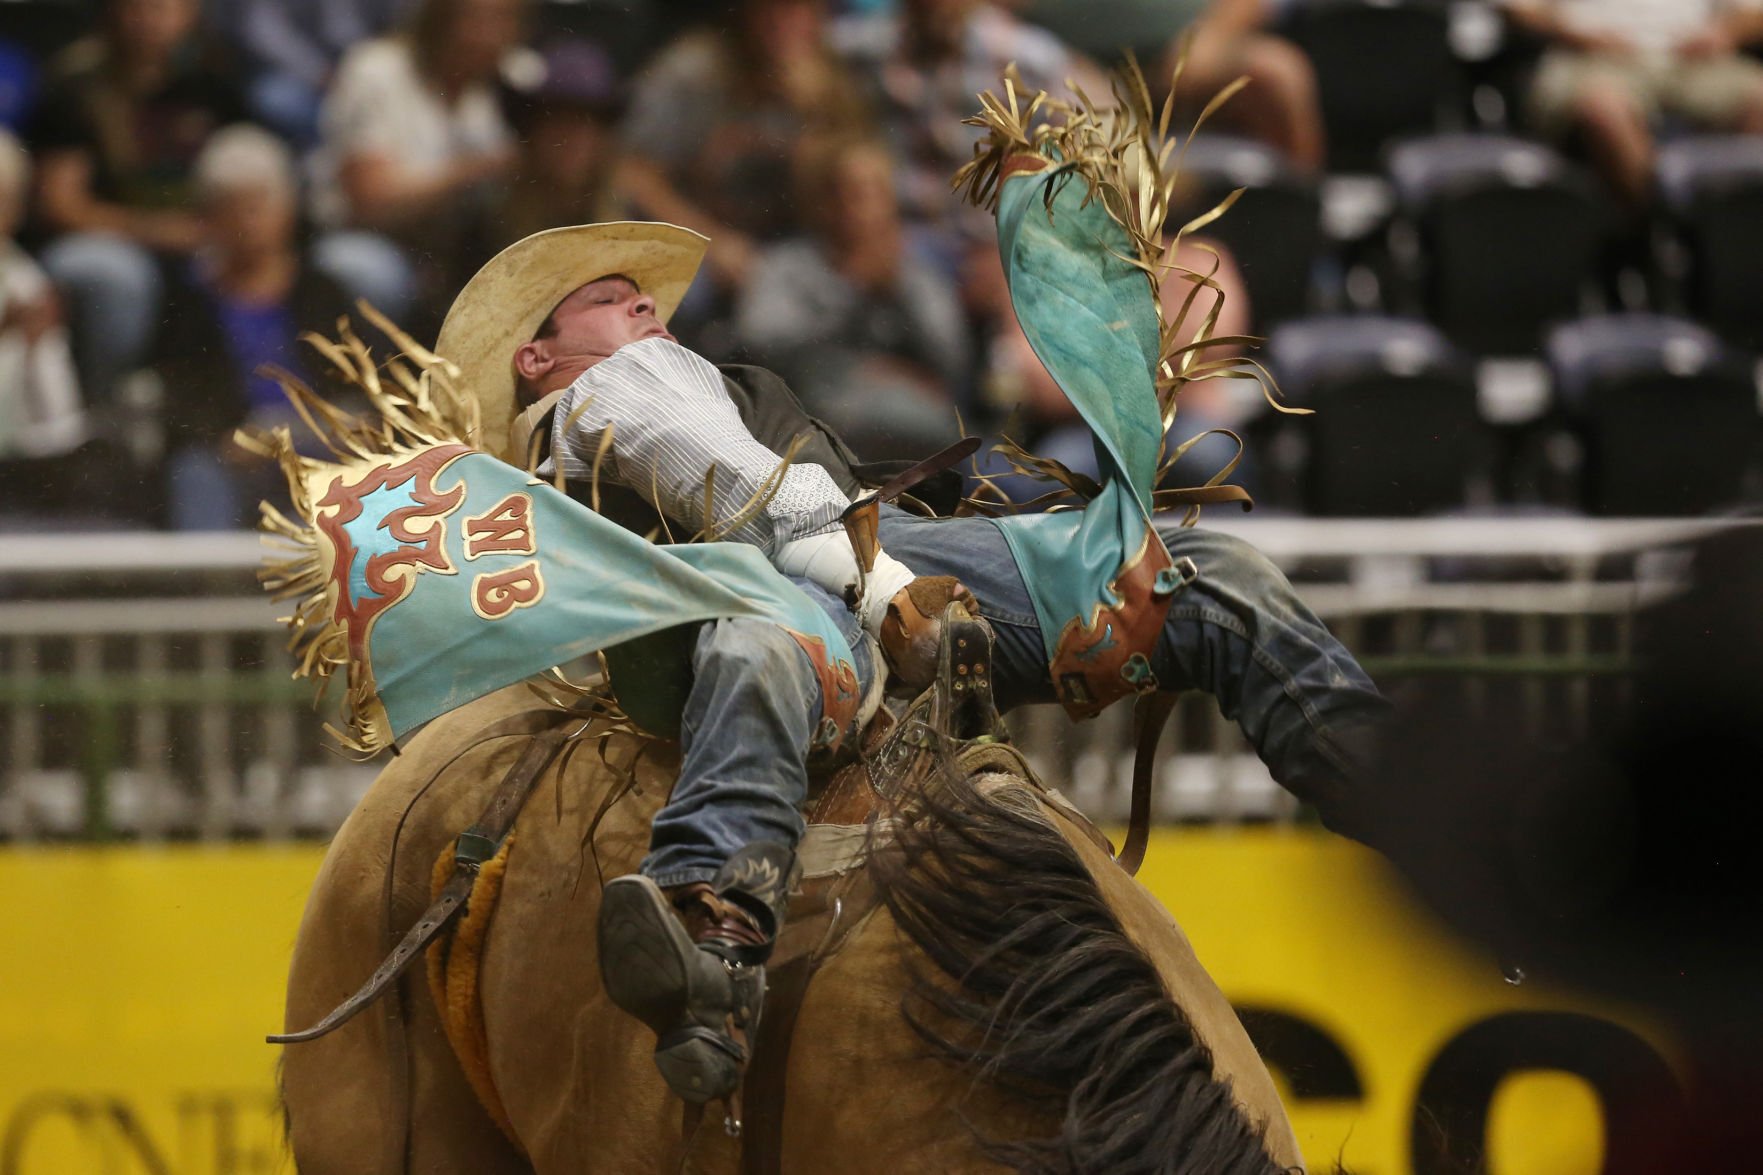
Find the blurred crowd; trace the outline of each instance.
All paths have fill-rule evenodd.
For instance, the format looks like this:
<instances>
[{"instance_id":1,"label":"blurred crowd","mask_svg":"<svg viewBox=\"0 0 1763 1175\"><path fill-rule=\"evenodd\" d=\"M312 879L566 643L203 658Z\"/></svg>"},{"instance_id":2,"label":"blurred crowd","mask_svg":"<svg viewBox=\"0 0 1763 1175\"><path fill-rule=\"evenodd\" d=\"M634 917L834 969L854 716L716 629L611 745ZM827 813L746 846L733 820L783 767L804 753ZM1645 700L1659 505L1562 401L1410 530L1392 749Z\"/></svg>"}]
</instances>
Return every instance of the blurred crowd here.
<instances>
[{"instance_id":1,"label":"blurred crowd","mask_svg":"<svg viewBox=\"0 0 1763 1175\"><path fill-rule=\"evenodd\" d=\"M1756 490L1755 310L1725 315L1697 276L1759 244L1700 237L1664 173L1673 144L1692 143L1733 194L1763 192L1763 157L1746 146L1763 126L1763 5L1741 0L1518 0L1465 4L1295 0L0 0L0 528L228 528L249 525L274 478L231 440L236 426L287 417L271 367L322 387L302 331L327 332L363 298L420 338L432 338L454 293L495 251L539 229L608 218L671 220L711 237L707 265L672 323L682 341L714 360L772 366L868 460L923 456L966 430L1006 436L1079 469L1093 464L1088 437L1014 325L987 215L962 205L948 184L979 134L961 122L1013 62L1029 88L1106 94L1108 69L1132 52L1161 101L1179 58L1175 126L1188 127L1235 77L1249 84L1207 119L1171 229L1171 262L1212 274L1225 294L1216 334L1271 337L1239 349L1271 367L1289 400L1322 409L1315 425L1274 412L1256 379L1217 380L1187 389L1172 441L1205 435L1176 466L1179 481L1204 481L1236 451L1224 428L1250 438L1239 476L1273 509L1385 514L1497 507L1616 511L1598 477L1635 477L1603 415L1606 347L1558 332L1615 314L1614 338L1659 344L1628 367L1700 388L1641 404L1667 468L1715 460L1689 438L1674 454L1668 425L1695 395L1720 401L1707 423L1733 450L1717 483L1643 500L1683 513L1730 506ZM1237 209L1176 246L1174 229L1244 187ZM1531 266L1552 266L1562 299L1549 303ZM1041 491L1001 478L999 490L1027 498Z\"/></svg>"}]
</instances>

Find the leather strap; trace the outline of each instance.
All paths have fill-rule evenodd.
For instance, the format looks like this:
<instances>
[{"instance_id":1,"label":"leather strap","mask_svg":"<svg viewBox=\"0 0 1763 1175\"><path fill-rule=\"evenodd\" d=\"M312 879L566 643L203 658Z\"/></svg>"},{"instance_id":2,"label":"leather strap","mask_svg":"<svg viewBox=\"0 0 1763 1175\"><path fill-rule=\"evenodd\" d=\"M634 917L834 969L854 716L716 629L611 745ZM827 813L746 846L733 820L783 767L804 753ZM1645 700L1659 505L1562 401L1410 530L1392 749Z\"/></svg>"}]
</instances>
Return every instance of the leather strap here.
<instances>
[{"instance_id":1,"label":"leather strap","mask_svg":"<svg viewBox=\"0 0 1763 1175\"><path fill-rule=\"evenodd\" d=\"M978 436L968 436L946 447L930 457L913 465L885 482L871 496L879 502L891 502L901 494L940 472L973 455L979 448L982 442Z\"/></svg>"},{"instance_id":2,"label":"leather strap","mask_svg":"<svg viewBox=\"0 0 1763 1175\"><path fill-rule=\"evenodd\" d=\"M456 870L438 896L359 990L314 1025L304 1030L266 1037L270 1044L304 1043L329 1034L369 1006L396 980L467 904L481 863L493 856L509 832L534 785L567 739L566 724L559 724L534 735L498 786L481 817L458 838L455 854Z\"/></svg>"},{"instance_id":3,"label":"leather strap","mask_svg":"<svg viewBox=\"0 0 1763 1175\"><path fill-rule=\"evenodd\" d=\"M881 905L880 896L864 869L840 877L827 891L822 915L796 921L786 928L778 949L789 956L768 969L765 1009L742 1088L741 1175L781 1175L788 1066L794 1031L811 980L825 963L839 953ZM793 951L787 940L793 929L815 945Z\"/></svg>"},{"instance_id":4,"label":"leather strap","mask_svg":"<svg viewBox=\"0 0 1763 1175\"><path fill-rule=\"evenodd\" d=\"M394 984L379 1005L383 1015L388 1074L390 1079L386 1117L393 1128L384 1132L380 1160L373 1169L390 1173L408 1171L413 1076L408 1034L408 1013L405 989ZM403 834L413 812L442 775L468 752L500 738L533 736L557 721L554 710L536 709L510 714L481 730L448 759L432 767L426 780L408 794L390 838L380 900L382 949L389 952L395 945L391 922Z\"/></svg>"},{"instance_id":5,"label":"leather strap","mask_svg":"<svg viewBox=\"0 0 1763 1175\"><path fill-rule=\"evenodd\" d=\"M1135 875L1143 861L1148 844L1156 751L1162 732L1179 696L1173 692L1153 692L1138 696L1134 704L1135 753L1128 834L1116 861L1128 875Z\"/></svg>"},{"instance_id":6,"label":"leather strap","mask_svg":"<svg viewBox=\"0 0 1763 1175\"><path fill-rule=\"evenodd\" d=\"M741 1137L741 1175L781 1175L783 1114L786 1091L788 1058L797 1017L804 1000L808 986L820 962L807 953L777 967L768 969L765 1013L743 1085L743 1119Z\"/></svg>"}]
</instances>

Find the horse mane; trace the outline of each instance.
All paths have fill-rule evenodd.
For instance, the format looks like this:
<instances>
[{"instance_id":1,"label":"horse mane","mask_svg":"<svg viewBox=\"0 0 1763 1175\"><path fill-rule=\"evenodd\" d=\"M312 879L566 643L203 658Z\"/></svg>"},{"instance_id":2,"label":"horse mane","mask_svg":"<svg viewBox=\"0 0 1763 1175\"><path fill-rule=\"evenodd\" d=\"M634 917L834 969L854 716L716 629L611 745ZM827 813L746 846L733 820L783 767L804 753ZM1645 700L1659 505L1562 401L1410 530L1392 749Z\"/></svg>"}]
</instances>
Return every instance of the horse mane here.
<instances>
[{"instance_id":1,"label":"horse mane","mask_svg":"<svg viewBox=\"0 0 1763 1175\"><path fill-rule=\"evenodd\" d=\"M1179 1005L1168 996L1153 962L1127 935L1083 861L1023 781L1008 773L965 777L951 769L941 772L897 830L896 850L877 854L873 868L879 893L901 930L929 959L912 978L901 1009L912 1029L938 1053L971 1069L976 1086L985 1083L1059 1125L1047 1137L992 1138L973 1127L985 1156L1019 1172L1049 1175L1088 1172L1187 1172L1220 1175L1280 1172L1227 1082L1213 1077L1213 1058Z\"/></svg>"}]
</instances>

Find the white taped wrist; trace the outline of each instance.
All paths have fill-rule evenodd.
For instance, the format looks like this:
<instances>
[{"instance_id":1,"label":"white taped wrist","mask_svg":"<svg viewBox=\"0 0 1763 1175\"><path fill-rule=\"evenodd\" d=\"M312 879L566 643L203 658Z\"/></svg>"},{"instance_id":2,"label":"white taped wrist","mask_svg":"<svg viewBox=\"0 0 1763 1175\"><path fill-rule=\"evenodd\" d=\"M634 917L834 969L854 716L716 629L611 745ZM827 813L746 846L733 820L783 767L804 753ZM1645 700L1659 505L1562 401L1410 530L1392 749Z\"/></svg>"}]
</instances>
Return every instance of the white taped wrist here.
<instances>
[{"instance_id":1,"label":"white taped wrist","mask_svg":"<svg viewBox=\"0 0 1763 1175\"><path fill-rule=\"evenodd\" d=\"M783 574L807 579L844 600L859 578L859 566L849 536L841 530L790 541L779 548L772 564ZM878 636L890 600L916 576L911 569L884 551L878 551L875 566L867 578L866 591L857 604L856 611L864 627L871 635Z\"/></svg>"},{"instance_id":2,"label":"white taped wrist","mask_svg":"<svg viewBox=\"0 0 1763 1175\"><path fill-rule=\"evenodd\" d=\"M842 529L790 541L779 547L772 564L783 574L808 579L842 599L859 578L859 568L850 539Z\"/></svg>"},{"instance_id":3,"label":"white taped wrist","mask_svg":"<svg viewBox=\"0 0 1763 1175\"><path fill-rule=\"evenodd\" d=\"M872 635L879 637L881 626L886 617L888 604L898 592L916 578L912 570L883 551L878 551L875 565L868 577L865 592L858 606L858 613L866 630Z\"/></svg>"}]
</instances>

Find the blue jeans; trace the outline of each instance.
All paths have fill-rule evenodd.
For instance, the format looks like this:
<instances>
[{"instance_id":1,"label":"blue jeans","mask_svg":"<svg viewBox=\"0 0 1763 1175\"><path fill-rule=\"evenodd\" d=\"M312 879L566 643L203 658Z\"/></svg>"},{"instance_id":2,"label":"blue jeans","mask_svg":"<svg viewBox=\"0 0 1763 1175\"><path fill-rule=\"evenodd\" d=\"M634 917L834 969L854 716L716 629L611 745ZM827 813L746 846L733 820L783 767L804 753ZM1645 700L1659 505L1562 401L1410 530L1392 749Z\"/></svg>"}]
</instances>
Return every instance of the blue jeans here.
<instances>
[{"instance_id":1,"label":"blue jeans","mask_svg":"<svg viewBox=\"0 0 1763 1175\"><path fill-rule=\"evenodd\" d=\"M166 473L168 517L171 528L177 531L214 531L238 529L244 524L246 490L213 445L194 445L175 450L166 460Z\"/></svg>"},{"instance_id":2,"label":"blue jeans","mask_svg":"<svg viewBox=\"0 0 1763 1175\"><path fill-rule=\"evenodd\" d=\"M1354 758L1340 736L1375 722L1388 706L1358 663L1299 598L1287 579L1266 557L1241 539L1172 523L1157 528L1174 559L1192 558L1199 576L1176 594L1150 664L1165 690L1198 689L1214 696L1224 714L1237 722L1277 781L1304 799L1330 799L1350 782ZM1039 623L1002 531L1010 519L925 519L885 506L880 529L881 546L921 575L955 575L974 593L997 638L993 665L994 687L1000 709L1056 701Z\"/></svg>"},{"instance_id":3,"label":"blue jeans","mask_svg":"<svg viewBox=\"0 0 1763 1175\"><path fill-rule=\"evenodd\" d=\"M1357 662L1298 597L1283 573L1250 545L1232 536L1170 524L1158 528L1174 559L1192 558L1199 575L1176 594L1150 664L1163 689L1207 691L1241 728L1277 781L1300 796L1322 803L1325 817L1353 780L1354 758L1341 736L1368 729L1388 706ZM663 886L709 880L734 851L757 839L799 843L808 784L804 759L821 706L820 688L806 655L781 628L765 622L734 618L703 627L694 654L695 677L683 717L681 771L671 799L656 818L643 872ZM1057 701L1034 608L1001 530L1009 520L920 518L887 506L882 513L882 547L922 575L955 575L973 592L996 634L992 679L999 709ZM835 596L798 580L840 623L857 648L857 620ZM875 668L860 649L857 676L865 689Z\"/></svg>"},{"instance_id":4,"label":"blue jeans","mask_svg":"<svg viewBox=\"0 0 1763 1175\"><path fill-rule=\"evenodd\" d=\"M148 349L161 306L163 284L159 262L151 250L119 234L104 232L79 232L61 236L47 246L40 257L44 268L65 295L71 318L74 355L82 388L94 406L108 407L117 379L141 364Z\"/></svg>"},{"instance_id":5,"label":"blue jeans","mask_svg":"<svg viewBox=\"0 0 1763 1175\"><path fill-rule=\"evenodd\" d=\"M339 284L351 300L364 300L395 324L405 326L415 305L417 296L417 278L414 266L401 247L385 235L365 230L338 229L321 234L310 248L313 266Z\"/></svg>"},{"instance_id":6,"label":"blue jeans","mask_svg":"<svg viewBox=\"0 0 1763 1175\"><path fill-rule=\"evenodd\" d=\"M703 625L692 656L693 680L682 715L681 762L678 780L669 799L653 821L650 851L639 869L663 887L711 880L722 864L747 844L773 840L795 847L806 828L801 811L809 790L805 761L822 708L822 688L806 652L779 624L747 618L730 618ZM838 598L804 579L792 580L833 616L854 651L860 693L868 691L875 670L857 618Z\"/></svg>"}]
</instances>

